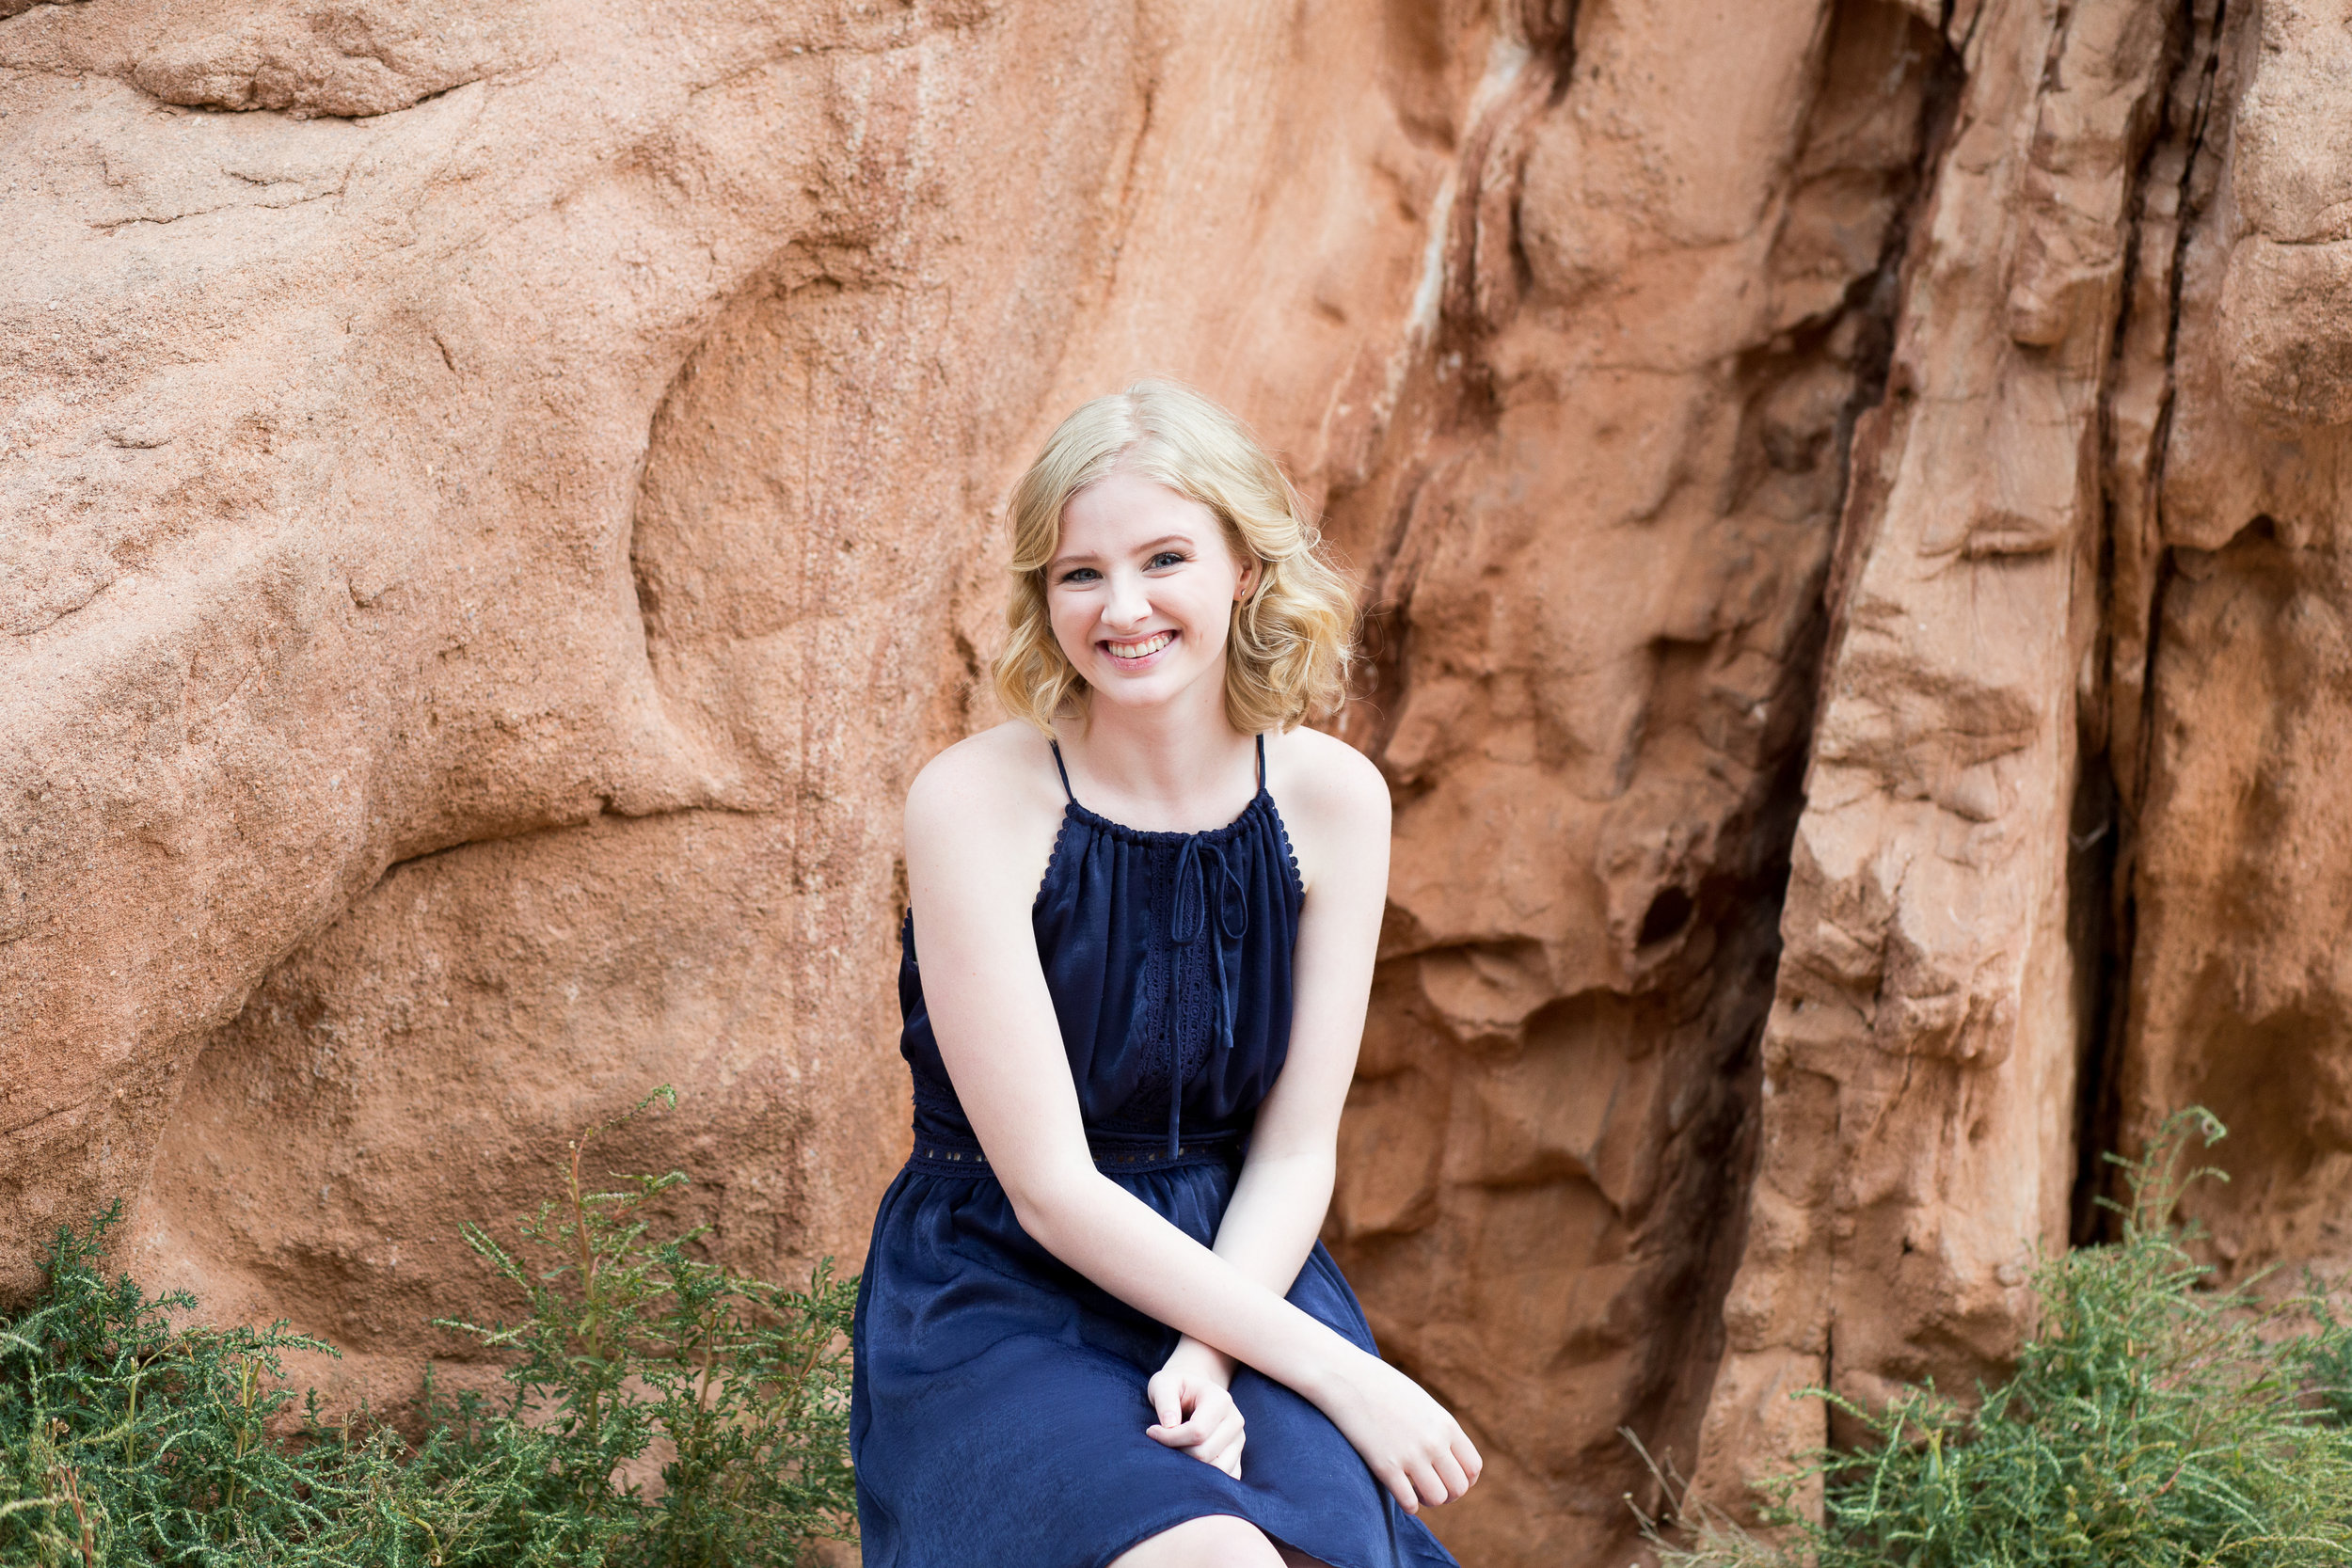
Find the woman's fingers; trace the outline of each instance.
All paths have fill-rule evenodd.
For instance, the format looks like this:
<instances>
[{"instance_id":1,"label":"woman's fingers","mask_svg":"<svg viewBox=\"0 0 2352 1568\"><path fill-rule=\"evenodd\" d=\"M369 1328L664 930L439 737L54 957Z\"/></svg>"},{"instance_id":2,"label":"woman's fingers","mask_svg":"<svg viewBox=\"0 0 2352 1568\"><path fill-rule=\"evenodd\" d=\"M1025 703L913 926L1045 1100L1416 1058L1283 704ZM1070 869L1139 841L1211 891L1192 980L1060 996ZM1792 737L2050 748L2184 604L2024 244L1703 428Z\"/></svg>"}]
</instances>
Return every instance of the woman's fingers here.
<instances>
[{"instance_id":1,"label":"woman's fingers","mask_svg":"<svg viewBox=\"0 0 2352 1568\"><path fill-rule=\"evenodd\" d=\"M1147 1434L1166 1447L1184 1450L1239 1479L1240 1451L1246 1437L1246 1422L1229 1392L1216 1385L1167 1376L1154 1378L1147 1388L1161 1420L1147 1429Z\"/></svg>"},{"instance_id":2,"label":"woman's fingers","mask_svg":"<svg viewBox=\"0 0 2352 1568\"><path fill-rule=\"evenodd\" d=\"M1428 1393L1394 1369L1369 1356L1346 1364L1348 1375L1323 1406L1370 1466L1375 1476L1408 1513L1460 1498L1474 1485L1484 1465L1480 1454L1457 1423Z\"/></svg>"},{"instance_id":3,"label":"woman's fingers","mask_svg":"<svg viewBox=\"0 0 2352 1568\"><path fill-rule=\"evenodd\" d=\"M1181 1422L1172 1424L1164 1422L1147 1428L1147 1433L1166 1446L1180 1449L1197 1448L1209 1433L1210 1427L1197 1415Z\"/></svg>"},{"instance_id":4,"label":"woman's fingers","mask_svg":"<svg viewBox=\"0 0 2352 1568\"><path fill-rule=\"evenodd\" d=\"M1164 1371L1153 1376L1147 1385L1147 1397L1153 1407L1161 1428L1174 1429L1185 1419L1184 1386L1180 1376Z\"/></svg>"},{"instance_id":5,"label":"woman's fingers","mask_svg":"<svg viewBox=\"0 0 2352 1568\"><path fill-rule=\"evenodd\" d=\"M1229 1407L1211 1418L1204 1410L1195 1419L1205 1427L1200 1446L1203 1457L1213 1460L1238 1440L1244 1431L1244 1424L1237 1409Z\"/></svg>"},{"instance_id":6,"label":"woman's fingers","mask_svg":"<svg viewBox=\"0 0 2352 1568\"><path fill-rule=\"evenodd\" d=\"M1235 1408L1227 1417L1216 1423L1214 1429L1193 1451L1196 1456L1238 1479L1240 1472L1240 1456L1246 1441L1246 1425Z\"/></svg>"},{"instance_id":7,"label":"woman's fingers","mask_svg":"<svg viewBox=\"0 0 2352 1568\"><path fill-rule=\"evenodd\" d=\"M1398 1463L1387 1483L1408 1513L1417 1513L1421 1505L1439 1506L1464 1496L1470 1488L1470 1481L1452 1452L1443 1449L1434 1457L1413 1457Z\"/></svg>"}]
</instances>

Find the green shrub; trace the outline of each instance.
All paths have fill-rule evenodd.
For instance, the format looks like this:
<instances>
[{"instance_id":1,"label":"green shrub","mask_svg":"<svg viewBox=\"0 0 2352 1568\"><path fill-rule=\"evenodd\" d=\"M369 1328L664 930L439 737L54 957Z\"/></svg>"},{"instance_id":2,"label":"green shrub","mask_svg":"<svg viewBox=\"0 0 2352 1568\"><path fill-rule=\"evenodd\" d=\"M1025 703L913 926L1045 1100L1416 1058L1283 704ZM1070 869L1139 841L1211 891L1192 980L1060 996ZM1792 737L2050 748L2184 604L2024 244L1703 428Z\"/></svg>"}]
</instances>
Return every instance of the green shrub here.
<instances>
[{"instance_id":1,"label":"green shrub","mask_svg":"<svg viewBox=\"0 0 2352 1568\"><path fill-rule=\"evenodd\" d=\"M174 1331L166 1312L195 1307L184 1292L149 1300L125 1276L108 1284L97 1270L103 1239L117 1218L119 1204L79 1236L61 1228L51 1254L47 1294L29 1312L0 1326L0 1561L76 1564L151 1560L208 1564L286 1560L291 1542L318 1533L338 1509L338 1481L346 1474L358 1481L381 1452L363 1443L349 1459L323 1443L274 1443L266 1427L292 1396L275 1387L281 1350L327 1348L284 1328Z\"/></svg>"},{"instance_id":2,"label":"green shrub","mask_svg":"<svg viewBox=\"0 0 2352 1568\"><path fill-rule=\"evenodd\" d=\"M2190 1136L2216 1141L2223 1128L2201 1109L2171 1117L2144 1158L2125 1167L2132 1195L2120 1241L2044 1260L2035 1275L2038 1318L2009 1381L1980 1392L1973 1412L1926 1386L1872 1413L1817 1388L1799 1396L1826 1400L1862 1423L1869 1439L1855 1451L1818 1453L1777 1492L1778 1541L1757 1541L1719 1519L1692 1519L1692 1546L1661 1551L1670 1568L1757 1568L1811 1561L1820 1568L2265 1568L2352 1562L2351 1335L2316 1290L2282 1300L2249 1288L2218 1291L2170 1223L2181 1187L2207 1172L2178 1173ZM1822 1481L1823 1518L1800 1519L1788 1505L1803 1481Z\"/></svg>"},{"instance_id":3,"label":"green shrub","mask_svg":"<svg viewBox=\"0 0 2352 1568\"><path fill-rule=\"evenodd\" d=\"M197 1303L183 1292L149 1300L126 1275L106 1281L100 1258L119 1205L80 1234L59 1230L42 1299L0 1327L0 1563L79 1568L152 1562L231 1568L324 1563L371 1568L787 1568L817 1539L850 1537L854 1503L847 1456L848 1332L855 1288L819 1264L805 1291L770 1285L691 1257L700 1230L657 1240L644 1209L684 1177L629 1178L619 1192L588 1191L580 1166L594 1130L574 1142L562 1193L523 1224L512 1251L471 1226L467 1242L524 1294L529 1313L514 1325L445 1323L507 1356L505 1396L441 1399L429 1366L422 1380L426 1438L412 1446L366 1418L326 1425L311 1395L297 1417L280 1382L283 1351L332 1351L277 1323L267 1330L172 1327ZM658 1451L662 1485L652 1495L624 1478Z\"/></svg>"}]
</instances>

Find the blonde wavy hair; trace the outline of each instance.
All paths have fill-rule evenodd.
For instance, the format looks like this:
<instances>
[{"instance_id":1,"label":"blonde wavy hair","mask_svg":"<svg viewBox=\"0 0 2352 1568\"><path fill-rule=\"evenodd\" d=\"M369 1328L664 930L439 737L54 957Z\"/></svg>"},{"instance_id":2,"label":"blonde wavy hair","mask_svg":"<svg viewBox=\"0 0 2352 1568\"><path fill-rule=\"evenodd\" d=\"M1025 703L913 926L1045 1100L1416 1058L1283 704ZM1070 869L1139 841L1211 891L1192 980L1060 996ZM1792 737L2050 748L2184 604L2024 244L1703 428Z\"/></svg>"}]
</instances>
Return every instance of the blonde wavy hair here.
<instances>
[{"instance_id":1,"label":"blonde wavy hair","mask_svg":"<svg viewBox=\"0 0 2352 1568\"><path fill-rule=\"evenodd\" d=\"M1205 505L1217 516L1237 560L1259 566L1251 590L1232 607L1226 650L1225 705L1230 722L1243 735L1287 729L1337 709L1344 698L1355 621L1354 600L1343 577L1322 557L1321 535L1279 466L1241 421L1207 397L1172 380L1148 379L1086 403L1062 421L1016 485L1010 500L1013 581L1007 611L1009 636L992 669L995 688L1007 709L1050 734L1057 716L1084 708L1088 684L1065 656L1049 624L1045 571L1058 546L1064 508L1078 492L1120 467Z\"/></svg>"}]
</instances>

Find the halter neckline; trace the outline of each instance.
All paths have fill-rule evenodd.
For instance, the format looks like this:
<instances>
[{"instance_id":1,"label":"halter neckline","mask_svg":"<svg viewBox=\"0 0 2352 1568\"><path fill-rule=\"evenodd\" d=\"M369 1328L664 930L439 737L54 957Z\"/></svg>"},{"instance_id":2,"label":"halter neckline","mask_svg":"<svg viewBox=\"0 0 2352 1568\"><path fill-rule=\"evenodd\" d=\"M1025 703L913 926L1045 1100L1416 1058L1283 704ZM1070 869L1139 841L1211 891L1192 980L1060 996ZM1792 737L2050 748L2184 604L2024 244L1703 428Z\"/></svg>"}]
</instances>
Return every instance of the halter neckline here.
<instances>
[{"instance_id":1,"label":"halter neckline","mask_svg":"<svg viewBox=\"0 0 2352 1568\"><path fill-rule=\"evenodd\" d=\"M1152 844L1181 844L1185 840L1217 839L1233 835L1242 830L1263 804L1271 805L1265 781L1264 738L1262 733L1255 736L1257 788L1251 799L1232 820L1218 827L1190 831L1137 829L1098 814L1076 800L1057 738L1049 738L1049 746L1067 798L1065 815L1077 816L1097 828L1135 842Z\"/></svg>"}]
</instances>

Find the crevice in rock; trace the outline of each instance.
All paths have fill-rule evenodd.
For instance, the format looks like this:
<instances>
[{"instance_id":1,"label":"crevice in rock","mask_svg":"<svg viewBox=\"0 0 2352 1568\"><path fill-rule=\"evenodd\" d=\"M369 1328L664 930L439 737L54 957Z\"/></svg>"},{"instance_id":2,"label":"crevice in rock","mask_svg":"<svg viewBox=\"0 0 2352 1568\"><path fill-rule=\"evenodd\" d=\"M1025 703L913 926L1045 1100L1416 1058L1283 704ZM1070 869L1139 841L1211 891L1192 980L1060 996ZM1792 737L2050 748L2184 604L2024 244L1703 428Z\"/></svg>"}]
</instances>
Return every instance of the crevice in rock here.
<instances>
[{"instance_id":1,"label":"crevice in rock","mask_svg":"<svg viewBox=\"0 0 2352 1568\"><path fill-rule=\"evenodd\" d=\"M345 194L341 186L282 202L257 201L234 203L160 217L139 216L107 220L87 220L87 228L111 236L122 229L143 225L161 227L227 212L266 212L286 211L316 201L339 198Z\"/></svg>"},{"instance_id":2,"label":"crevice in rock","mask_svg":"<svg viewBox=\"0 0 2352 1568\"><path fill-rule=\"evenodd\" d=\"M2118 1093L2125 999L2122 983L2131 910L2112 895L2120 862L2121 803L2106 752L2083 759L2070 818L2067 866L2070 948L2076 954L2077 1009L2085 1024L2077 1053L2074 1131L2077 1164L2070 1198L2069 1243L2079 1246L2103 1239L2106 1212L2099 1202L2107 1188L2106 1153L2115 1147L2120 1107Z\"/></svg>"},{"instance_id":3,"label":"crevice in rock","mask_svg":"<svg viewBox=\"0 0 2352 1568\"><path fill-rule=\"evenodd\" d=\"M2165 381L2139 478L2151 521L2160 520L2165 462L2174 408L2173 375L2188 249L2199 214L2194 193L2208 135L2228 0L2179 0L2163 113L2134 171L2121 319L2101 404L2103 480L2096 590L2100 621L2094 654L2106 677L2092 700L2106 709L2123 700L2137 704L2128 747L2119 750L2116 713L2085 714L2083 752L2070 832L2070 939L2076 953L2083 1033L2078 1053L2074 1124L2076 1164L2069 1209L2069 1243L2093 1245L2117 1237L2118 1168L2108 1155L2125 1152L2125 1056L2132 1025L2130 999L2138 912L2134 883L2140 814L2147 799L2157 704L2156 681L2168 595L2178 573L2174 552L2158 538L2144 563L2144 601L2129 604L2120 575L2119 436L2115 410L2138 269L2150 261L2144 243L2152 180L2168 150L2178 155L2170 244L2161 258L2165 270L2162 349ZM2137 629L2136 692L2119 691L2115 662L2131 651L2117 644ZM2194 88L2179 91L2184 74L2194 74ZM2095 845L2084 836L2094 830L2106 833Z\"/></svg>"},{"instance_id":4,"label":"crevice in rock","mask_svg":"<svg viewBox=\"0 0 2352 1568\"><path fill-rule=\"evenodd\" d=\"M453 840L388 861L374 876L344 901L334 918L339 919L352 907L374 893L389 878L406 868L470 848L516 841L547 834L574 832L609 822L628 822L707 813L722 816L758 815L748 808L710 800L639 811L616 810L612 793L598 796L598 809L576 818L557 818ZM316 938L314 931L294 945L298 947Z\"/></svg>"},{"instance_id":5,"label":"crevice in rock","mask_svg":"<svg viewBox=\"0 0 2352 1568\"><path fill-rule=\"evenodd\" d=\"M1543 1509L1576 1517L1590 1543L1614 1539L1605 1509L1643 1481L1618 1424L1687 1470L1727 1334L1723 1313L1747 1239L1746 1206L1760 1155L1761 1054L1827 646L1836 618L1832 567L1873 509L1851 504L1866 421L1891 395L1904 279L1963 85L1959 57L1929 21L1881 0L1840 0L1828 44L1838 74L1823 71L1788 168L1790 211L1769 253L1804 301L1721 367L1724 447L1715 522L1741 555L1774 561L1779 575L1751 601L1727 588L1696 590L1709 615L1657 633L1644 652L1652 678L1599 794L1582 793L1580 753L1531 723L1527 740L1562 816L1600 836L1595 858L1624 973L1599 988L1549 996L1557 954L1539 941L1507 965L1470 932L1434 933L1392 905L1362 1083L1415 1085L1367 1093L1350 1116L1386 1148L1445 1146L1414 1205L1385 1186L1343 1196L1336 1243L1380 1311L1417 1255L1419 1229L1543 1200L1525 1160L1486 1180L1452 1170L1462 1116L1534 1125L1549 1095L1610 1097L1604 1123L1642 1128L1648 1175L1606 1185L1613 1242L1642 1260L1622 1305L1652 1324L1639 1352L1595 1343L1578 1355L1609 1364L1608 1427L1546 1450L1496 1432L1502 1453L1549 1468ZM1521 8L1526 58L1464 136L1444 226L1441 306L1410 366L1371 477L1332 498L1336 537L1361 549L1370 603L1350 739L1384 765L1401 816L1515 766L1449 737L1494 720L1465 605L1478 603L1446 548L1481 513L1525 505L1481 488L1510 396L1530 420L1552 405L1489 369L1572 326L1583 296L1545 294L1529 260L1538 229L1521 227L1522 162L1573 80L1576 8ZM1827 289L1812 237L1859 183L1869 198L1876 250L1839 254ZM1883 87L1888 70L1901 72L1902 128L1859 136L1838 115L1849 80ZM1772 672L1733 698L1732 650ZM1675 1085L1661 1095L1607 1086L1619 1072ZM1561 539L1575 539L1580 497L1561 496ZM1570 1356L1543 1377L1569 1388L1584 1362ZM1388 1337L1409 1365L1422 1351L1408 1327ZM1471 1259L1461 1271L1525 1269L1525 1259ZM1463 1160L1500 1160L1512 1130ZM1551 1266L1582 1267L1576 1244L1563 1241ZM1628 1048L1595 1021L1623 1019ZM1584 1169L1608 1164L1597 1144Z\"/></svg>"},{"instance_id":6,"label":"crevice in rock","mask_svg":"<svg viewBox=\"0 0 2352 1568\"><path fill-rule=\"evenodd\" d=\"M279 116L291 122L327 121L357 123L379 119L421 107L488 79L474 75L419 92L415 97L353 110L331 110L294 99L281 103L265 102L237 103L203 96L170 96L138 81L135 71L122 74L106 73L109 78L160 105L199 114Z\"/></svg>"},{"instance_id":7,"label":"crevice in rock","mask_svg":"<svg viewBox=\"0 0 2352 1568\"><path fill-rule=\"evenodd\" d=\"M1834 460L1841 476L1837 532L1822 594L1823 643L1816 669L1823 681L1835 664L1847 593L1872 543L1883 509L1874 503L1878 488L1867 420L1884 425L1908 391L1894 382L1894 353L1902 300L1907 296L1914 235L1954 134L1966 71L1959 46L1949 40L1950 4L1947 2L1945 24L1934 31L1937 45L1927 64L1915 159L1907 189L1900 194L1874 271L1850 288L1847 306L1861 328L1854 350L1855 384L1836 428ZM1816 692L1816 707L1827 693Z\"/></svg>"},{"instance_id":8,"label":"crevice in rock","mask_svg":"<svg viewBox=\"0 0 2352 1568\"><path fill-rule=\"evenodd\" d=\"M1852 381L1835 420L1825 458L1837 481L1830 505L1836 533L1788 666L1792 734L1744 832L1752 841L1753 869L1743 887L1724 890L1765 910L1753 955L1759 1005L1717 1069L1736 1083L1737 1119L1718 1131L1718 1159L1726 1173L1708 1210L1718 1231L1692 1285L1704 1305L1705 1351L1692 1356L1695 1375L1675 1392L1694 1409L1704 1407L1727 1342L1723 1312L1749 1242L1750 1210L1761 1158L1762 1046L1782 951L1780 927L1805 798L1809 761L1840 627L1844 594L1869 542L1864 535L1881 511L1861 489L1872 458L1864 423L1883 411L1894 388L1895 350L1915 238L1950 138L1964 82L1964 67L1946 30L1920 23L1915 36L1929 45L1921 60L1915 154L1902 184L1890 192L1892 209L1875 267L1851 283L1836 309L1801 332L1778 357L1792 365L1826 359L1840 330L1850 334L1844 358ZM1874 5L1876 0L1843 0L1840 20ZM1662 1432L1673 1405L1661 1401L1657 1412ZM1728 990L1740 982L1728 973L1717 981ZM1727 910L1701 912L1729 925Z\"/></svg>"}]
</instances>

